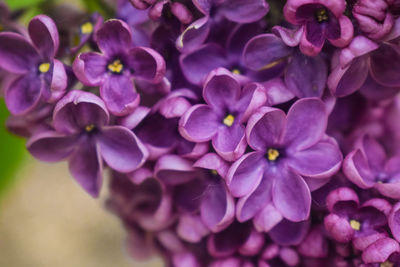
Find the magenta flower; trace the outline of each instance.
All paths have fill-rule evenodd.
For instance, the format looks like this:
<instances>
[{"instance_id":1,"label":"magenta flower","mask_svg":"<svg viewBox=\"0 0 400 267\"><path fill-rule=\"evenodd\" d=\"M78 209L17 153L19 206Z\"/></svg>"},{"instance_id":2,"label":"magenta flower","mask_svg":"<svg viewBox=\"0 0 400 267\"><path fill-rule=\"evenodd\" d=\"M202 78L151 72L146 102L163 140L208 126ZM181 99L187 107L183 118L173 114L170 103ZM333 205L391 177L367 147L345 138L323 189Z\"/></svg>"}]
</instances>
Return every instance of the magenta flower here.
<instances>
[{"instance_id":1,"label":"magenta flower","mask_svg":"<svg viewBox=\"0 0 400 267\"><path fill-rule=\"evenodd\" d=\"M59 45L59 38L56 26L52 19L44 15L40 15L33 18L29 24L28 29L30 40L20 34L8 32L0 33L0 68L12 74L16 75L15 79L11 82L5 90L5 98L7 106L11 113L15 115L21 115L33 110L41 101L48 102L53 102L62 97L67 86L67 75L63 63L55 58Z\"/></svg>"},{"instance_id":2,"label":"magenta flower","mask_svg":"<svg viewBox=\"0 0 400 267\"><path fill-rule=\"evenodd\" d=\"M188 140L194 142L203 142L212 140L212 144L217 153L226 160L231 161L235 160L243 154L246 147L245 134L245 128L243 124L254 110L265 103L266 99L265 94L261 85L254 83L249 84L242 89L238 81L225 69L218 69L211 73L209 78L204 87L203 94L206 104L198 104L189 109L182 117L179 123L179 129L182 136Z\"/></svg>"},{"instance_id":3,"label":"magenta flower","mask_svg":"<svg viewBox=\"0 0 400 267\"><path fill-rule=\"evenodd\" d=\"M275 207L283 217L291 221L303 221L309 217L311 201L310 189L304 177L315 179L328 178L340 169L342 158L339 148L334 140L324 135L327 123L327 114L324 103L316 98L305 98L295 102L286 115L282 110L268 107L263 107L253 114L249 120L246 130L247 142L254 151L243 156L233 164L227 175L228 186L233 196L240 198L237 205L237 217L239 221L245 221L251 219L272 201Z\"/></svg>"},{"instance_id":4,"label":"magenta flower","mask_svg":"<svg viewBox=\"0 0 400 267\"><path fill-rule=\"evenodd\" d=\"M343 14L345 10L346 4L346 0L288 0L284 8L284 15L287 21L295 25L299 25L302 29L302 34L300 42L300 50L305 54L311 56L317 55L322 49L326 39L329 40L332 45L339 47L344 47L350 42L353 36L353 25L350 19Z\"/></svg>"},{"instance_id":5,"label":"magenta flower","mask_svg":"<svg viewBox=\"0 0 400 267\"><path fill-rule=\"evenodd\" d=\"M59 101L55 108L53 116L53 125L56 131L49 131L41 132L31 137L27 143L27 147L34 157L47 162L56 162L68 158L69 160L69 168L72 175L83 188L91 195L95 197L99 194L102 182L103 159L112 169L125 173L131 172L141 166L145 161L147 157L147 151L135 134L126 128L121 126L109 126L109 114L103 101L99 98L91 93L76 90L71 92Z\"/></svg>"},{"instance_id":6,"label":"magenta flower","mask_svg":"<svg viewBox=\"0 0 400 267\"><path fill-rule=\"evenodd\" d=\"M132 36L129 26L125 23L119 20L114 19L106 22L96 33L96 40L102 54L95 52L89 52L80 54L76 59L73 66L75 74L81 82L88 86L100 86L100 95L111 113L118 116L130 114L139 103L140 98L135 89L131 78L142 79L154 83L160 82L163 78L165 71L165 63L163 58L153 49L141 47L132 47Z\"/></svg>"},{"instance_id":7,"label":"magenta flower","mask_svg":"<svg viewBox=\"0 0 400 267\"><path fill-rule=\"evenodd\" d=\"M368 135L365 135L360 137L354 150L349 153L344 160L343 165L343 171L349 180L359 187L363 189L375 188L383 195L391 198L400 199L400 157L398 156L388 157L383 146L377 142L378 141Z\"/></svg>"},{"instance_id":8,"label":"magenta flower","mask_svg":"<svg viewBox=\"0 0 400 267\"><path fill-rule=\"evenodd\" d=\"M360 206L357 194L349 188L345 187L341 187L333 191L328 195L326 200L328 209L331 213L325 217L324 222L325 227L329 235L337 241L344 243L352 241L353 245L360 250L364 250L368 246L377 240L387 236L387 232L383 229L387 225L388 221L387 217L391 210L392 206L385 199L371 198Z\"/></svg>"}]
</instances>

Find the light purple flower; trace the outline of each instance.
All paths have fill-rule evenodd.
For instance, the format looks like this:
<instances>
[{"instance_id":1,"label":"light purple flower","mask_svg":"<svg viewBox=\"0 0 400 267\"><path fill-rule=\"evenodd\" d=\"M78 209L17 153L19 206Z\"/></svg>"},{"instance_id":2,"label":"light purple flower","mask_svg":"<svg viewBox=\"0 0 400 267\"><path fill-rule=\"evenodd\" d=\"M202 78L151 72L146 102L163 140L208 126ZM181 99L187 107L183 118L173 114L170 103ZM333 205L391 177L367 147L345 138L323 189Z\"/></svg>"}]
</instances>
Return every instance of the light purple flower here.
<instances>
[{"instance_id":1,"label":"light purple flower","mask_svg":"<svg viewBox=\"0 0 400 267\"><path fill-rule=\"evenodd\" d=\"M299 25L302 29L302 36L300 42L300 50L305 54L309 56L316 56L322 49L327 38L333 46L342 47L347 45L351 40L353 36L353 25L350 19L343 14L345 10L346 4L346 0L288 0L284 8L284 15L286 20L295 25Z\"/></svg>"},{"instance_id":2,"label":"light purple flower","mask_svg":"<svg viewBox=\"0 0 400 267\"><path fill-rule=\"evenodd\" d=\"M113 169L123 173L131 172L139 167L145 162L148 152L135 134L125 127L109 125L109 114L103 101L99 97L87 92L73 90L58 102L55 108L53 116L53 124L55 131L45 131L31 137L27 143L27 147L34 157L47 162L56 162L68 158L69 162L69 168L72 175L81 186L91 195L95 197L99 194L102 182L102 178L103 160Z\"/></svg>"},{"instance_id":3,"label":"light purple flower","mask_svg":"<svg viewBox=\"0 0 400 267\"><path fill-rule=\"evenodd\" d=\"M232 165L227 175L227 184L233 196L240 198L237 204L237 217L239 221L245 221L254 217L267 205L272 202L281 215L288 220L296 222L305 220L309 217L311 201L310 189L303 177L314 179L328 178L338 171L341 165L342 155L335 141L324 135L327 123L327 113L324 103L316 98L304 98L294 103L286 115L282 110L275 108L263 107L253 114L249 120L246 130L246 135L248 143L255 151L244 155Z\"/></svg>"},{"instance_id":4,"label":"light purple flower","mask_svg":"<svg viewBox=\"0 0 400 267\"><path fill-rule=\"evenodd\" d=\"M139 104L140 98L135 89L132 78L141 79L154 83L162 82L165 72L165 64L164 60L157 52L150 48L140 47L132 47L132 35L129 26L122 21L114 19L106 22L96 33L96 41L102 53L92 52L82 53L75 59L73 67L75 74L82 83L88 86L100 86L100 95L111 113L118 116L126 115L132 112L135 107Z\"/></svg>"},{"instance_id":5,"label":"light purple flower","mask_svg":"<svg viewBox=\"0 0 400 267\"><path fill-rule=\"evenodd\" d=\"M345 157L343 164L343 171L349 180L354 183L359 187L363 189L376 188L383 196L400 199L400 156L388 157L383 146L375 139L368 135L362 135L356 142L356 147Z\"/></svg>"},{"instance_id":6,"label":"light purple flower","mask_svg":"<svg viewBox=\"0 0 400 267\"><path fill-rule=\"evenodd\" d=\"M240 157L244 152L246 145L244 124L255 109L259 107L265 103L266 97L263 88L260 84L252 83L247 85L242 89L239 82L234 78L230 72L224 69L217 69L211 73L203 89L203 97L206 103L196 105L189 109L181 118L179 124L179 130L182 136L188 140L194 142L203 142L212 140L212 144L217 153L226 160L233 161Z\"/></svg>"},{"instance_id":7,"label":"light purple flower","mask_svg":"<svg viewBox=\"0 0 400 267\"><path fill-rule=\"evenodd\" d=\"M62 97L67 86L67 75L64 66L62 62L54 58L57 52L59 45L59 38L57 29L55 23L48 17L44 15L38 15L31 20L28 27L30 40L20 34L8 32L4 32L0 33L0 67L9 73L16 74L14 81L5 89L5 98L7 106L11 113L15 115L20 115L25 114L34 109L41 101L48 102L53 102Z\"/></svg>"}]
</instances>

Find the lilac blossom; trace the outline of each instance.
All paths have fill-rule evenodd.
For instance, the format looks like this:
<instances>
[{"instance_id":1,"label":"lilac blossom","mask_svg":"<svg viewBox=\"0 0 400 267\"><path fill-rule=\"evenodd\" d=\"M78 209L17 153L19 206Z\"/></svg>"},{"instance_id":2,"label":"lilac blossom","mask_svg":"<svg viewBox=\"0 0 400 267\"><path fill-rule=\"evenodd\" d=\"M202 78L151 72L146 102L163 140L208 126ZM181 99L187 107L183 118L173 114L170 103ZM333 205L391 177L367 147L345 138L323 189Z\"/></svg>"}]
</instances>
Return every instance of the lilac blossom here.
<instances>
[{"instance_id":1,"label":"lilac blossom","mask_svg":"<svg viewBox=\"0 0 400 267\"><path fill-rule=\"evenodd\" d=\"M348 154L345 159L343 165L343 170L348 179L359 187L364 189L373 188L377 189L381 194L387 197L398 199L400 198L399 190L398 187L400 183L400 160L399 156L388 157L383 146L375 139L368 135L364 135L357 140L355 149Z\"/></svg>"},{"instance_id":2,"label":"lilac blossom","mask_svg":"<svg viewBox=\"0 0 400 267\"><path fill-rule=\"evenodd\" d=\"M148 152L135 134L126 128L121 126L113 126L109 125L109 114L103 101L99 98L91 93L78 91L72 91L58 102L55 108L53 116L53 125L55 130L51 131L43 131L31 137L27 144L27 148L34 157L47 162L56 162L68 158L69 162L69 168L72 175L81 186L91 195L95 197L99 194L102 182L102 177L103 161L114 170L125 173L131 172L139 167L145 162Z\"/></svg>"},{"instance_id":3,"label":"lilac blossom","mask_svg":"<svg viewBox=\"0 0 400 267\"><path fill-rule=\"evenodd\" d=\"M292 221L304 221L310 216L311 195L309 186L303 177L318 179L330 177L339 170L342 160L342 156L335 141L325 135L327 116L325 106L321 100L314 98L306 98L295 102L286 115L281 109L262 107L252 115L246 128L246 136L249 146L256 151L244 155L232 165L227 176L228 186L233 196L239 197L237 212L237 218L241 221L249 220L259 213L267 204L272 202L281 215L285 218Z\"/></svg>"},{"instance_id":4,"label":"lilac blossom","mask_svg":"<svg viewBox=\"0 0 400 267\"><path fill-rule=\"evenodd\" d=\"M264 104L266 97L261 85L254 83L248 84L242 89L239 82L226 69L218 69L211 73L205 84L203 91L203 97L206 103L195 105L188 110L181 118L179 124L179 129L182 136L188 140L194 142L203 142L211 140L214 148L220 156L229 161L234 161L243 154L246 147L244 122L246 122L250 114L257 108Z\"/></svg>"},{"instance_id":5,"label":"lilac blossom","mask_svg":"<svg viewBox=\"0 0 400 267\"><path fill-rule=\"evenodd\" d=\"M343 242L343 243L352 241L354 247L360 250L364 250L375 241L388 236L384 229L388 222L387 218L392 207L385 199L372 198L360 205L358 196L354 191L346 187L342 187L331 192L327 197L327 206L330 212L328 216L325 217L324 222L325 227L330 236L339 242Z\"/></svg>"},{"instance_id":6,"label":"lilac blossom","mask_svg":"<svg viewBox=\"0 0 400 267\"><path fill-rule=\"evenodd\" d=\"M59 38L57 29L52 19L44 15L38 15L29 22L28 30L30 39L28 39L22 35L10 32L4 32L0 33L0 67L9 73L16 75L15 79L5 89L5 100L8 108L12 114L17 115L25 114L31 111L41 102L54 102L64 95L67 84L67 75L63 63L57 59L54 58L57 52L59 44Z\"/></svg>"},{"instance_id":7,"label":"lilac blossom","mask_svg":"<svg viewBox=\"0 0 400 267\"><path fill-rule=\"evenodd\" d=\"M227 20L239 23L249 23L254 22L262 18L269 10L269 6L265 0L225 0L221 1L213 0L209 1L193 0L193 3L204 16L190 24L179 37L176 42L177 48L183 51L189 52L203 43L210 34L211 31L216 29L219 21L221 21L222 17L227 19Z\"/></svg>"},{"instance_id":8,"label":"lilac blossom","mask_svg":"<svg viewBox=\"0 0 400 267\"><path fill-rule=\"evenodd\" d=\"M112 114L120 116L130 114L139 103L141 97L136 93L132 78L141 79L156 83L161 81L165 72L165 63L162 57L155 51L149 48L141 47L132 47L132 36L128 25L122 21L113 19L106 22L96 33L96 37L97 43L102 53L90 52L79 54L74 63L74 72L83 84L90 86L100 86L100 95L106 104L107 108Z\"/></svg>"},{"instance_id":9,"label":"lilac blossom","mask_svg":"<svg viewBox=\"0 0 400 267\"><path fill-rule=\"evenodd\" d=\"M345 10L346 4L346 0L331 0L327 1L321 0L288 0L284 8L285 19L289 22L295 25L299 25L301 31L300 50L305 54L309 56L314 56L318 54L324 45L326 38L333 45L339 47L344 47L350 42L353 36L353 25L350 19L343 14Z\"/></svg>"}]
</instances>

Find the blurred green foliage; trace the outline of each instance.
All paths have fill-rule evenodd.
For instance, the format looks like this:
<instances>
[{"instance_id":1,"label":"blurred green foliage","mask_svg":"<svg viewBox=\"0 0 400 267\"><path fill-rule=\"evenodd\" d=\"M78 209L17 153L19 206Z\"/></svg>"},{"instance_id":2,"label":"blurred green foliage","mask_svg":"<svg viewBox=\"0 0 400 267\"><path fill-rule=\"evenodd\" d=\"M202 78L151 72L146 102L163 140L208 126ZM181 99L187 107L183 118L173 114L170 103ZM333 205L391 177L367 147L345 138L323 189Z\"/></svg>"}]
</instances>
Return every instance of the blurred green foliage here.
<instances>
[{"instance_id":1,"label":"blurred green foliage","mask_svg":"<svg viewBox=\"0 0 400 267\"><path fill-rule=\"evenodd\" d=\"M11 10L14 10L24 8L30 8L46 1L47 0L5 0L5 1Z\"/></svg>"},{"instance_id":2,"label":"blurred green foliage","mask_svg":"<svg viewBox=\"0 0 400 267\"><path fill-rule=\"evenodd\" d=\"M25 149L24 140L13 135L7 132L5 125L6 118L10 115L9 114L5 106L3 98L0 101L0 199L11 185L12 185L15 180L15 173L26 152L25 153Z\"/></svg>"}]
</instances>

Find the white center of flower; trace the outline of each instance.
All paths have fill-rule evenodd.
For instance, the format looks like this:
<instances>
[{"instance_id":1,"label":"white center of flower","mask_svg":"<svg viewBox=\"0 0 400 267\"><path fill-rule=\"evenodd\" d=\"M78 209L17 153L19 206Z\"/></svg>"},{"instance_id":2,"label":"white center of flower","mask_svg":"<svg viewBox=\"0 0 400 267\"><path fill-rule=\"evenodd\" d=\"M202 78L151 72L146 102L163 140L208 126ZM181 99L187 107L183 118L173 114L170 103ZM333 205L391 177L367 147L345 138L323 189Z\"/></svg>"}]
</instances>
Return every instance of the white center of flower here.
<instances>
[{"instance_id":1,"label":"white center of flower","mask_svg":"<svg viewBox=\"0 0 400 267\"><path fill-rule=\"evenodd\" d=\"M361 227L361 223L359 221L352 219L351 221L350 219L350 224L351 228L352 228L357 231L359 231Z\"/></svg>"}]
</instances>

